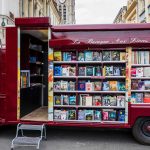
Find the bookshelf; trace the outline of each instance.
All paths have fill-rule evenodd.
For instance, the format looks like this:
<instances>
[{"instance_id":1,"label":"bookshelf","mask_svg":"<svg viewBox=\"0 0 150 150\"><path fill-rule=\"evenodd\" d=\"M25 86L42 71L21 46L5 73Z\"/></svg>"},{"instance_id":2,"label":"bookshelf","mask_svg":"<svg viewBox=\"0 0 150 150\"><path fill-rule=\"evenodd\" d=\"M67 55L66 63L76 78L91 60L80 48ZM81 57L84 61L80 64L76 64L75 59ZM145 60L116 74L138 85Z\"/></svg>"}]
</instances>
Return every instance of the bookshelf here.
<instances>
[{"instance_id":1,"label":"bookshelf","mask_svg":"<svg viewBox=\"0 0 150 150\"><path fill-rule=\"evenodd\" d=\"M85 122L118 123L125 123L125 117L127 105L126 104L126 94L127 92L125 88L126 84L126 49L119 49L115 50L80 50L76 50L62 51L54 50L54 85L53 89L54 97L54 121Z\"/></svg>"},{"instance_id":2,"label":"bookshelf","mask_svg":"<svg viewBox=\"0 0 150 150\"><path fill-rule=\"evenodd\" d=\"M150 102L150 50L143 48L145 49L140 48L142 49L132 49L132 53L131 60L132 64L131 65L131 103L134 104L149 104Z\"/></svg>"}]
</instances>

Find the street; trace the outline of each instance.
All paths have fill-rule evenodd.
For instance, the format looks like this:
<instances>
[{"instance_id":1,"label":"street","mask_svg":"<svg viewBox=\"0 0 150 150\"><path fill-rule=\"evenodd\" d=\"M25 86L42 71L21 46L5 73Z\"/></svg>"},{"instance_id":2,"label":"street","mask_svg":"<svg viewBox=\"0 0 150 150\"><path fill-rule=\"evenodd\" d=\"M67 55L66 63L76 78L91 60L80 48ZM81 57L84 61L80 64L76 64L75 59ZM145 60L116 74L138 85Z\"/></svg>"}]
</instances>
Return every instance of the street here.
<instances>
[{"instance_id":1,"label":"street","mask_svg":"<svg viewBox=\"0 0 150 150\"><path fill-rule=\"evenodd\" d=\"M49 128L51 127L47 128L47 141L42 141L40 147L41 150L149 150L150 148L149 146L140 145L140 144L136 142L132 136L131 131L132 130L120 130L100 129L90 129L64 128ZM11 145L11 140L15 137L16 127L17 126L9 126L7 127L0 127L0 150L9 150ZM35 149L34 147L17 147L16 150L30 150Z\"/></svg>"}]
</instances>

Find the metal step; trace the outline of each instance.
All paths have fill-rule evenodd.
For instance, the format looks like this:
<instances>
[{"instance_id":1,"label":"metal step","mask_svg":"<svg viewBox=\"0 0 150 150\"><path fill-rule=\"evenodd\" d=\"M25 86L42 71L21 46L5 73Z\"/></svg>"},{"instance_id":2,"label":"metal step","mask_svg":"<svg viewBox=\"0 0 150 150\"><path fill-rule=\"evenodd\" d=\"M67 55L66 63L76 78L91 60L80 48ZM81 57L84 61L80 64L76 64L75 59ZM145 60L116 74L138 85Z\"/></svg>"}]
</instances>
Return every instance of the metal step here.
<instances>
[{"instance_id":1,"label":"metal step","mask_svg":"<svg viewBox=\"0 0 150 150\"><path fill-rule=\"evenodd\" d=\"M45 126L41 125L32 125L24 124L20 124L22 125L18 126L18 129L25 130L39 130L39 131L43 130L43 127Z\"/></svg>"}]
</instances>

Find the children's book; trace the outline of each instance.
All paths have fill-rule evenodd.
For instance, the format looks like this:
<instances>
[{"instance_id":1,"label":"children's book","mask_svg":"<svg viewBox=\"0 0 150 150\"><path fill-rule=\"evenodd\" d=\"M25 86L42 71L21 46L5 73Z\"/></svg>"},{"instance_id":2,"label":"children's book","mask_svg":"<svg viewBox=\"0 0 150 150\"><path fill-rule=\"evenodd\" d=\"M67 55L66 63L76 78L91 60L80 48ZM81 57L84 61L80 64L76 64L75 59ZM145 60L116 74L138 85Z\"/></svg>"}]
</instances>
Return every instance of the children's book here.
<instances>
[{"instance_id":1,"label":"children's book","mask_svg":"<svg viewBox=\"0 0 150 150\"><path fill-rule=\"evenodd\" d=\"M143 102L146 103L150 103L150 93L144 93L144 95Z\"/></svg>"},{"instance_id":2,"label":"children's book","mask_svg":"<svg viewBox=\"0 0 150 150\"><path fill-rule=\"evenodd\" d=\"M64 91L68 91L68 81L61 81L61 90Z\"/></svg>"},{"instance_id":3,"label":"children's book","mask_svg":"<svg viewBox=\"0 0 150 150\"><path fill-rule=\"evenodd\" d=\"M85 61L84 56L84 52L79 52L78 57L78 61Z\"/></svg>"},{"instance_id":4,"label":"children's book","mask_svg":"<svg viewBox=\"0 0 150 150\"><path fill-rule=\"evenodd\" d=\"M76 53L75 52L71 52L71 61L76 61L77 60L76 57Z\"/></svg>"},{"instance_id":5,"label":"children's book","mask_svg":"<svg viewBox=\"0 0 150 150\"><path fill-rule=\"evenodd\" d=\"M101 121L102 119L102 115L100 110L94 110L94 120L96 120Z\"/></svg>"},{"instance_id":6,"label":"children's book","mask_svg":"<svg viewBox=\"0 0 150 150\"><path fill-rule=\"evenodd\" d=\"M93 120L94 119L94 115L93 110L85 110L85 119L88 120Z\"/></svg>"},{"instance_id":7,"label":"children's book","mask_svg":"<svg viewBox=\"0 0 150 150\"><path fill-rule=\"evenodd\" d=\"M66 110L61 110L61 120L68 120L68 111Z\"/></svg>"},{"instance_id":8,"label":"children's book","mask_svg":"<svg viewBox=\"0 0 150 150\"><path fill-rule=\"evenodd\" d=\"M102 99L102 105L105 106L110 106L110 101L111 97L109 96L103 96Z\"/></svg>"},{"instance_id":9,"label":"children's book","mask_svg":"<svg viewBox=\"0 0 150 150\"><path fill-rule=\"evenodd\" d=\"M124 122L125 120L125 111L123 110L119 110L118 113L118 121L120 121Z\"/></svg>"},{"instance_id":10,"label":"children's book","mask_svg":"<svg viewBox=\"0 0 150 150\"><path fill-rule=\"evenodd\" d=\"M55 82L54 83L54 90L57 91L61 90L61 82L59 81Z\"/></svg>"},{"instance_id":11,"label":"children's book","mask_svg":"<svg viewBox=\"0 0 150 150\"><path fill-rule=\"evenodd\" d=\"M62 67L60 66L55 66L54 69L54 76L62 76Z\"/></svg>"},{"instance_id":12,"label":"children's book","mask_svg":"<svg viewBox=\"0 0 150 150\"><path fill-rule=\"evenodd\" d=\"M117 82L117 87L118 91L126 91L125 82Z\"/></svg>"},{"instance_id":13,"label":"children's book","mask_svg":"<svg viewBox=\"0 0 150 150\"><path fill-rule=\"evenodd\" d=\"M61 119L61 110L59 110L55 109L54 112L54 119L59 120Z\"/></svg>"},{"instance_id":14,"label":"children's book","mask_svg":"<svg viewBox=\"0 0 150 150\"><path fill-rule=\"evenodd\" d=\"M113 74L113 66L106 66L105 69L105 76L112 76Z\"/></svg>"},{"instance_id":15,"label":"children's book","mask_svg":"<svg viewBox=\"0 0 150 150\"><path fill-rule=\"evenodd\" d=\"M131 89L134 90L138 90L138 80L132 80L131 85Z\"/></svg>"},{"instance_id":16,"label":"children's book","mask_svg":"<svg viewBox=\"0 0 150 150\"><path fill-rule=\"evenodd\" d=\"M124 67L120 67L120 72L121 76L126 76L126 68Z\"/></svg>"},{"instance_id":17,"label":"children's book","mask_svg":"<svg viewBox=\"0 0 150 150\"><path fill-rule=\"evenodd\" d=\"M117 91L119 89L117 88L117 84L118 82L117 81L109 81L109 86L110 88L109 89L110 91ZM121 86L119 85L119 86ZM121 88L121 87L120 88Z\"/></svg>"},{"instance_id":18,"label":"children's book","mask_svg":"<svg viewBox=\"0 0 150 150\"><path fill-rule=\"evenodd\" d=\"M76 96L69 96L69 105L76 105Z\"/></svg>"},{"instance_id":19,"label":"children's book","mask_svg":"<svg viewBox=\"0 0 150 150\"><path fill-rule=\"evenodd\" d=\"M112 111L108 111L108 120L111 121L116 121L116 116L117 118L116 114L116 110L110 110Z\"/></svg>"},{"instance_id":20,"label":"children's book","mask_svg":"<svg viewBox=\"0 0 150 150\"><path fill-rule=\"evenodd\" d=\"M121 96L117 96L117 106L120 107L125 107L125 96L119 95Z\"/></svg>"},{"instance_id":21,"label":"children's book","mask_svg":"<svg viewBox=\"0 0 150 150\"><path fill-rule=\"evenodd\" d=\"M138 81L138 90L145 90L145 88L144 81Z\"/></svg>"},{"instance_id":22,"label":"children's book","mask_svg":"<svg viewBox=\"0 0 150 150\"><path fill-rule=\"evenodd\" d=\"M93 61L101 61L101 52L94 51L93 54Z\"/></svg>"},{"instance_id":23,"label":"children's book","mask_svg":"<svg viewBox=\"0 0 150 150\"><path fill-rule=\"evenodd\" d=\"M117 106L117 100L116 96L110 96L110 106Z\"/></svg>"},{"instance_id":24,"label":"children's book","mask_svg":"<svg viewBox=\"0 0 150 150\"><path fill-rule=\"evenodd\" d=\"M75 67L71 67L70 65L69 70L69 76L76 76L76 68Z\"/></svg>"},{"instance_id":25,"label":"children's book","mask_svg":"<svg viewBox=\"0 0 150 150\"><path fill-rule=\"evenodd\" d=\"M84 53L85 57L85 61L92 61L93 59L93 52L91 51L85 51Z\"/></svg>"},{"instance_id":26,"label":"children's book","mask_svg":"<svg viewBox=\"0 0 150 150\"><path fill-rule=\"evenodd\" d=\"M109 91L110 89L109 81L105 81L104 83L103 81L103 91Z\"/></svg>"},{"instance_id":27,"label":"children's book","mask_svg":"<svg viewBox=\"0 0 150 150\"><path fill-rule=\"evenodd\" d=\"M79 81L78 84L78 90L81 91L85 91L86 89L85 85L86 81Z\"/></svg>"},{"instance_id":28,"label":"children's book","mask_svg":"<svg viewBox=\"0 0 150 150\"><path fill-rule=\"evenodd\" d=\"M64 106L65 105L69 105L69 96L67 95L61 95L61 100Z\"/></svg>"},{"instance_id":29,"label":"children's book","mask_svg":"<svg viewBox=\"0 0 150 150\"><path fill-rule=\"evenodd\" d=\"M120 67L113 67L113 75L116 76L120 76L121 75L121 71Z\"/></svg>"},{"instance_id":30,"label":"children's book","mask_svg":"<svg viewBox=\"0 0 150 150\"><path fill-rule=\"evenodd\" d=\"M62 76L69 76L69 67L71 66L66 65L62 65Z\"/></svg>"},{"instance_id":31,"label":"children's book","mask_svg":"<svg viewBox=\"0 0 150 150\"><path fill-rule=\"evenodd\" d=\"M146 90L150 90L150 80L146 80L144 81L145 89Z\"/></svg>"},{"instance_id":32,"label":"children's book","mask_svg":"<svg viewBox=\"0 0 150 150\"><path fill-rule=\"evenodd\" d=\"M144 73L143 71L143 67L137 67L136 70L136 77L143 77Z\"/></svg>"},{"instance_id":33,"label":"children's book","mask_svg":"<svg viewBox=\"0 0 150 150\"><path fill-rule=\"evenodd\" d=\"M108 111L103 109L103 113L102 111L103 115L103 121L108 121Z\"/></svg>"},{"instance_id":34,"label":"children's book","mask_svg":"<svg viewBox=\"0 0 150 150\"><path fill-rule=\"evenodd\" d=\"M93 91L93 86L92 82L86 82L85 87L87 92L88 91Z\"/></svg>"},{"instance_id":35,"label":"children's book","mask_svg":"<svg viewBox=\"0 0 150 150\"><path fill-rule=\"evenodd\" d=\"M101 91L101 84L103 84L99 81L95 82L94 83L94 91Z\"/></svg>"},{"instance_id":36,"label":"children's book","mask_svg":"<svg viewBox=\"0 0 150 150\"><path fill-rule=\"evenodd\" d=\"M92 96L87 96L85 97L86 101L86 105L84 106L92 106Z\"/></svg>"},{"instance_id":37,"label":"children's book","mask_svg":"<svg viewBox=\"0 0 150 150\"><path fill-rule=\"evenodd\" d=\"M136 77L136 68L131 68L131 75L132 77Z\"/></svg>"},{"instance_id":38,"label":"children's book","mask_svg":"<svg viewBox=\"0 0 150 150\"><path fill-rule=\"evenodd\" d=\"M120 52L120 61L125 61L126 59L126 52Z\"/></svg>"},{"instance_id":39,"label":"children's book","mask_svg":"<svg viewBox=\"0 0 150 150\"><path fill-rule=\"evenodd\" d=\"M146 77L150 77L150 67L144 67L144 75L142 76Z\"/></svg>"},{"instance_id":40,"label":"children's book","mask_svg":"<svg viewBox=\"0 0 150 150\"><path fill-rule=\"evenodd\" d=\"M63 54L64 56L63 57L64 61L71 61L71 52L64 52Z\"/></svg>"},{"instance_id":41,"label":"children's book","mask_svg":"<svg viewBox=\"0 0 150 150\"><path fill-rule=\"evenodd\" d=\"M80 106L86 106L86 97L90 95L88 94L80 94Z\"/></svg>"},{"instance_id":42,"label":"children's book","mask_svg":"<svg viewBox=\"0 0 150 150\"><path fill-rule=\"evenodd\" d=\"M111 51L103 51L102 54L103 61L111 61Z\"/></svg>"},{"instance_id":43,"label":"children's book","mask_svg":"<svg viewBox=\"0 0 150 150\"><path fill-rule=\"evenodd\" d=\"M68 90L71 91L75 91L75 82L71 81L69 82L68 83Z\"/></svg>"},{"instance_id":44,"label":"children's book","mask_svg":"<svg viewBox=\"0 0 150 150\"><path fill-rule=\"evenodd\" d=\"M118 51L112 51L112 61L119 61L120 59L120 52Z\"/></svg>"},{"instance_id":45,"label":"children's book","mask_svg":"<svg viewBox=\"0 0 150 150\"><path fill-rule=\"evenodd\" d=\"M61 96L60 95L56 95L55 97L54 95L54 105L61 105Z\"/></svg>"},{"instance_id":46,"label":"children's book","mask_svg":"<svg viewBox=\"0 0 150 150\"><path fill-rule=\"evenodd\" d=\"M102 106L101 98L102 97L98 95L94 95L93 98L93 106Z\"/></svg>"},{"instance_id":47,"label":"children's book","mask_svg":"<svg viewBox=\"0 0 150 150\"><path fill-rule=\"evenodd\" d=\"M79 67L78 73L79 71L79 76L86 76L86 67Z\"/></svg>"},{"instance_id":48,"label":"children's book","mask_svg":"<svg viewBox=\"0 0 150 150\"><path fill-rule=\"evenodd\" d=\"M143 93L135 93L136 103L143 103Z\"/></svg>"},{"instance_id":49,"label":"children's book","mask_svg":"<svg viewBox=\"0 0 150 150\"><path fill-rule=\"evenodd\" d=\"M62 55L61 51L55 51L54 54L54 61L62 61Z\"/></svg>"},{"instance_id":50,"label":"children's book","mask_svg":"<svg viewBox=\"0 0 150 150\"><path fill-rule=\"evenodd\" d=\"M76 110L69 110L68 113L68 120L76 120Z\"/></svg>"},{"instance_id":51,"label":"children's book","mask_svg":"<svg viewBox=\"0 0 150 150\"><path fill-rule=\"evenodd\" d=\"M100 66L96 66L95 69L94 77L95 76L102 76L102 70Z\"/></svg>"},{"instance_id":52,"label":"children's book","mask_svg":"<svg viewBox=\"0 0 150 150\"><path fill-rule=\"evenodd\" d=\"M131 96L131 103L136 103L136 97L135 93L132 93Z\"/></svg>"},{"instance_id":53,"label":"children's book","mask_svg":"<svg viewBox=\"0 0 150 150\"><path fill-rule=\"evenodd\" d=\"M85 110L79 110L78 113L78 120L85 120Z\"/></svg>"},{"instance_id":54,"label":"children's book","mask_svg":"<svg viewBox=\"0 0 150 150\"><path fill-rule=\"evenodd\" d=\"M86 69L86 76L93 76L94 74L93 66L87 66Z\"/></svg>"}]
</instances>

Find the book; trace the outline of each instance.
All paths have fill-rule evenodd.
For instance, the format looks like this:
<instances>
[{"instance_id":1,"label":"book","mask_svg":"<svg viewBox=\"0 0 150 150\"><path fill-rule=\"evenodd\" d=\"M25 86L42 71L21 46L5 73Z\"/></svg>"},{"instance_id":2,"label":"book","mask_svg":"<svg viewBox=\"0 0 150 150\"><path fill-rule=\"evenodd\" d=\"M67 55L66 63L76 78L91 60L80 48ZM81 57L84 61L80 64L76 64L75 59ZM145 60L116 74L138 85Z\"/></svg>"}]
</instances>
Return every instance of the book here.
<instances>
[{"instance_id":1,"label":"book","mask_svg":"<svg viewBox=\"0 0 150 150\"><path fill-rule=\"evenodd\" d=\"M85 110L85 119L88 120L93 120L94 119L94 115L93 110Z\"/></svg>"},{"instance_id":2,"label":"book","mask_svg":"<svg viewBox=\"0 0 150 150\"><path fill-rule=\"evenodd\" d=\"M94 91L101 91L101 84L103 84L99 81L95 82L94 83Z\"/></svg>"},{"instance_id":3,"label":"book","mask_svg":"<svg viewBox=\"0 0 150 150\"><path fill-rule=\"evenodd\" d=\"M136 77L136 68L131 68L131 77Z\"/></svg>"},{"instance_id":4,"label":"book","mask_svg":"<svg viewBox=\"0 0 150 150\"><path fill-rule=\"evenodd\" d=\"M86 76L86 67L79 67L79 68L78 72L79 76Z\"/></svg>"},{"instance_id":5,"label":"book","mask_svg":"<svg viewBox=\"0 0 150 150\"><path fill-rule=\"evenodd\" d=\"M61 100L64 106L65 105L69 105L69 96L67 95L61 95Z\"/></svg>"},{"instance_id":6,"label":"book","mask_svg":"<svg viewBox=\"0 0 150 150\"><path fill-rule=\"evenodd\" d=\"M102 111L103 117L103 121L108 121L108 111L103 109L103 113Z\"/></svg>"},{"instance_id":7,"label":"book","mask_svg":"<svg viewBox=\"0 0 150 150\"><path fill-rule=\"evenodd\" d=\"M75 91L75 82L71 81L69 81L68 84L68 91Z\"/></svg>"},{"instance_id":8,"label":"book","mask_svg":"<svg viewBox=\"0 0 150 150\"><path fill-rule=\"evenodd\" d=\"M116 76L120 76L121 75L121 71L120 67L113 67L113 75Z\"/></svg>"},{"instance_id":9,"label":"book","mask_svg":"<svg viewBox=\"0 0 150 150\"><path fill-rule=\"evenodd\" d=\"M118 51L112 51L111 55L112 57L112 61L119 61L120 59L120 52Z\"/></svg>"},{"instance_id":10,"label":"book","mask_svg":"<svg viewBox=\"0 0 150 150\"><path fill-rule=\"evenodd\" d=\"M54 112L54 119L59 120L61 119L61 110L59 110L55 109Z\"/></svg>"},{"instance_id":11,"label":"book","mask_svg":"<svg viewBox=\"0 0 150 150\"><path fill-rule=\"evenodd\" d=\"M138 90L138 80L132 80L131 85L131 89L134 90Z\"/></svg>"},{"instance_id":12,"label":"book","mask_svg":"<svg viewBox=\"0 0 150 150\"><path fill-rule=\"evenodd\" d=\"M143 74L144 77L150 77L150 67L144 67L143 70L144 73Z\"/></svg>"},{"instance_id":13,"label":"book","mask_svg":"<svg viewBox=\"0 0 150 150\"><path fill-rule=\"evenodd\" d=\"M54 69L54 76L62 76L62 67L60 66L55 66Z\"/></svg>"},{"instance_id":14,"label":"book","mask_svg":"<svg viewBox=\"0 0 150 150\"><path fill-rule=\"evenodd\" d=\"M101 52L94 51L93 54L93 61L101 61Z\"/></svg>"},{"instance_id":15,"label":"book","mask_svg":"<svg viewBox=\"0 0 150 150\"><path fill-rule=\"evenodd\" d=\"M135 93L132 93L131 96L131 103L136 103L136 97Z\"/></svg>"},{"instance_id":16,"label":"book","mask_svg":"<svg viewBox=\"0 0 150 150\"><path fill-rule=\"evenodd\" d=\"M69 76L69 66L67 65L63 65L61 66L62 68L62 76Z\"/></svg>"},{"instance_id":17,"label":"book","mask_svg":"<svg viewBox=\"0 0 150 150\"><path fill-rule=\"evenodd\" d=\"M54 105L61 105L62 104L61 101L61 96L59 95L55 95L54 98Z\"/></svg>"},{"instance_id":18,"label":"book","mask_svg":"<svg viewBox=\"0 0 150 150\"><path fill-rule=\"evenodd\" d=\"M53 86L55 91L57 91L61 90L61 82L59 81L55 82L54 81L54 86Z\"/></svg>"},{"instance_id":19,"label":"book","mask_svg":"<svg viewBox=\"0 0 150 150\"><path fill-rule=\"evenodd\" d=\"M120 67L120 75L122 76L126 76L126 68L124 67Z\"/></svg>"},{"instance_id":20,"label":"book","mask_svg":"<svg viewBox=\"0 0 150 150\"><path fill-rule=\"evenodd\" d=\"M71 61L76 61L78 59L76 57L76 53L75 52L71 52Z\"/></svg>"},{"instance_id":21,"label":"book","mask_svg":"<svg viewBox=\"0 0 150 150\"><path fill-rule=\"evenodd\" d=\"M110 98L110 106L117 106L117 100L116 96L112 96L108 97Z\"/></svg>"},{"instance_id":22,"label":"book","mask_svg":"<svg viewBox=\"0 0 150 150\"><path fill-rule=\"evenodd\" d=\"M118 91L126 91L126 89L125 82L117 82L117 87Z\"/></svg>"},{"instance_id":23,"label":"book","mask_svg":"<svg viewBox=\"0 0 150 150\"><path fill-rule=\"evenodd\" d=\"M125 61L126 59L126 52L120 52L120 61Z\"/></svg>"},{"instance_id":24,"label":"book","mask_svg":"<svg viewBox=\"0 0 150 150\"><path fill-rule=\"evenodd\" d=\"M113 66L106 66L105 69L105 76L113 76Z\"/></svg>"},{"instance_id":25,"label":"book","mask_svg":"<svg viewBox=\"0 0 150 150\"><path fill-rule=\"evenodd\" d=\"M102 115L100 110L94 110L94 120L96 120L101 121L102 119Z\"/></svg>"},{"instance_id":26,"label":"book","mask_svg":"<svg viewBox=\"0 0 150 150\"><path fill-rule=\"evenodd\" d=\"M85 61L84 56L84 52L79 52L78 57L78 61Z\"/></svg>"},{"instance_id":27,"label":"book","mask_svg":"<svg viewBox=\"0 0 150 150\"><path fill-rule=\"evenodd\" d=\"M76 105L76 96L69 96L69 105Z\"/></svg>"},{"instance_id":28,"label":"book","mask_svg":"<svg viewBox=\"0 0 150 150\"><path fill-rule=\"evenodd\" d=\"M63 52L63 61L71 61L71 52Z\"/></svg>"},{"instance_id":29,"label":"book","mask_svg":"<svg viewBox=\"0 0 150 150\"><path fill-rule=\"evenodd\" d=\"M92 106L92 96L85 96L85 102L86 100L85 106Z\"/></svg>"},{"instance_id":30,"label":"book","mask_svg":"<svg viewBox=\"0 0 150 150\"><path fill-rule=\"evenodd\" d=\"M68 111L66 110L61 110L60 115L61 113L61 120L68 120Z\"/></svg>"},{"instance_id":31,"label":"book","mask_svg":"<svg viewBox=\"0 0 150 150\"><path fill-rule=\"evenodd\" d=\"M102 106L110 106L110 98L111 100L110 96L106 95L108 96L103 96L102 99Z\"/></svg>"},{"instance_id":32,"label":"book","mask_svg":"<svg viewBox=\"0 0 150 150\"><path fill-rule=\"evenodd\" d=\"M124 122L125 120L125 111L123 110L119 110L118 113L118 121L120 121Z\"/></svg>"},{"instance_id":33,"label":"book","mask_svg":"<svg viewBox=\"0 0 150 150\"><path fill-rule=\"evenodd\" d=\"M108 120L111 121L116 121L116 110L110 110L112 111L108 111Z\"/></svg>"},{"instance_id":34,"label":"book","mask_svg":"<svg viewBox=\"0 0 150 150\"><path fill-rule=\"evenodd\" d=\"M144 81L138 81L138 90L145 90L145 88Z\"/></svg>"},{"instance_id":35,"label":"book","mask_svg":"<svg viewBox=\"0 0 150 150\"><path fill-rule=\"evenodd\" d=\"M93 52L91 51L86 51L84 52L85 60L86 61L92 61L93 59Z\"/></svg>"},{"instance_id":36,"label":"book","mask_svg":"<svg viewBox=\"0 0 150 150\"><path fill-rule=\"evenodd\" d=\"M80 94L80 105L82 106L86 106L86 97L90 95L88 94Z\"/></svg>"},{"instance_id":37,"label":"book","mask_svg":"<svg viewBox=\"0 0 150 150\"><path fill-rule=\"evenodd\" d=\"M69 76L76 76L76 67L71 67L70 65L69 70Z\"/></svg>"},{"instance_id":38,"label":"book","mask_svg":"<svg viewBox=\"0 0 150 150\"><path fill-rule=\"evenodd\" d=\"M120 95L118 96L117 97L117 106L120 107L125 107L125 96Z\"/></svg>"},{"instance_id":39,"label":"book","mask_svg":"<svg viewBox=\"0 0 150 150\"><path fill-rule=\"evenodd\" d=\"M93 66L87 66L86 69L86 76L93 76L94 74Z\"/></svg>"},{"instance_id":40,"label":"book","mask_svg":"<svg viewBox=\"0 0 150 150\"><path fill-rule=\"evenodd\" d=\"M96 66L95 69L94 77L95 76L102 76L101 67L100 66Z\"/></svg>"},{"instance_id":41,"label":"book","mask_svg":"<svg viewBox=\"0 0 150 150\"><path fill-rule=\"evenodd\" d=\"M144 81L145 89L146 90L150 90L150 80L146 80Z\"/></svg>"},{"instance_id":42,"label":"book","mask_svg":"<svg viewBox=\"0 0 150 150\"><path fill-rule=\"evenodd\" d=\"M76 110L69 110L68 113L68 120L76 120Z\"/></svg>"},{"instance_id":43,"label":"book","mask_svg":"<svg viewBox=\"0 0 150 150\"><path fill-rule=\"evenodd\" d=\"M116 81L109 81L109 90L112 91L117 91L118 90L117 85L118 82Z\"/></svg>"},{"instance_id":44,"label":"book","mask_svg":"<svg viewBox=\"0 0 150 150\"><path fill-rule=\"evenodd\" d=\"M109 51L103 51L102 54L103 61L111 61L111 52Z\"/></svg>"},{"instance_id":45,"label":"book","mask_svg":"<svg viewBox=\"0 0 150 150\"><path fill-rule=\"evenodd\" d=\"M54 54L54 61L62 61L62 55L61 51L55 51Z\"/></svg>"},{"instance_id":46,"label":"book","mask_svg":"<svg viewBox=\"0 0 150 150\"><path fill-rule=\"evenodd\" d=\"M144 93L144 95L143 102L146 103L150 103L150 93Z\"/></svg>"},{"instance_id":47,"label":"book","mask_svg":"<svg viewBox=\"0 0 150 150\"><path fill-rule=\"evenodd\" d=\"M136 99L135 103L143 103L143 93L135 93L135 101Z\"/></svg>"},{"instance_id":48,"label":"book","mask_svg":"<svg viewBox=\"0 0 150 150\"><path fill-rule=\"evenodd\" d=\"M109 81L105 81L104 83L103 81L103 91L109 91L110 89Z\"/></svg>"},{"instance_id":49,"label":"book","mask_svg":"<svg viewBox=\"0 0 150 150\"><path fill-rule=\"evenodd\" d=\"M68 81L63 81L63 80L59 83L61 83L61 90L64 91L68 91Z\"/></svg>"},{"instance_id":50,"label":"book","mask_svg":"<svg viewBox=\"0 0 150 150\"><path fill-rule=\"evenodd\" d=\"M85 86L86 91L93 91L93 84L91 82L87 82L86 81Z\"/></svg>"},{"instance_id":51,"label":"book","mask_svg":"<svg viewBox=\"0 0 150 150\"><path fill-rule=\"evenodd\" d=\"M86 89L85 85L86 81L79 81L78 84L78 90L81 91L85 91Z\"/></svg>"},{"instance_id":52,"label":"book","mask_svg":"<svg viewBox=\"0 0 150 150\"><path fill-rule=\"evenodd\" d=\"M85 110L79 110L78 113L78 120L85 120Z\"/></svg>"},{"instance_id":53,"label":"book","mask_svg":"<svg viewBox=\"0 0 150 150\"><path fill-rule=\"evenodd\" d=\"M102 106L101 96L97 95L94 95L93 98L93 106Z\"/></svg>"},{"instance_id":54,"label":"book","mask_svg":"<svg viewBox=\"0 0 150 150\"><path fill-rule=\"evenodd\" d=\"M136 70L136 77L143 77L144 73L143 75L143 67L137 67Z\"/></svg>"}]
</instances>

